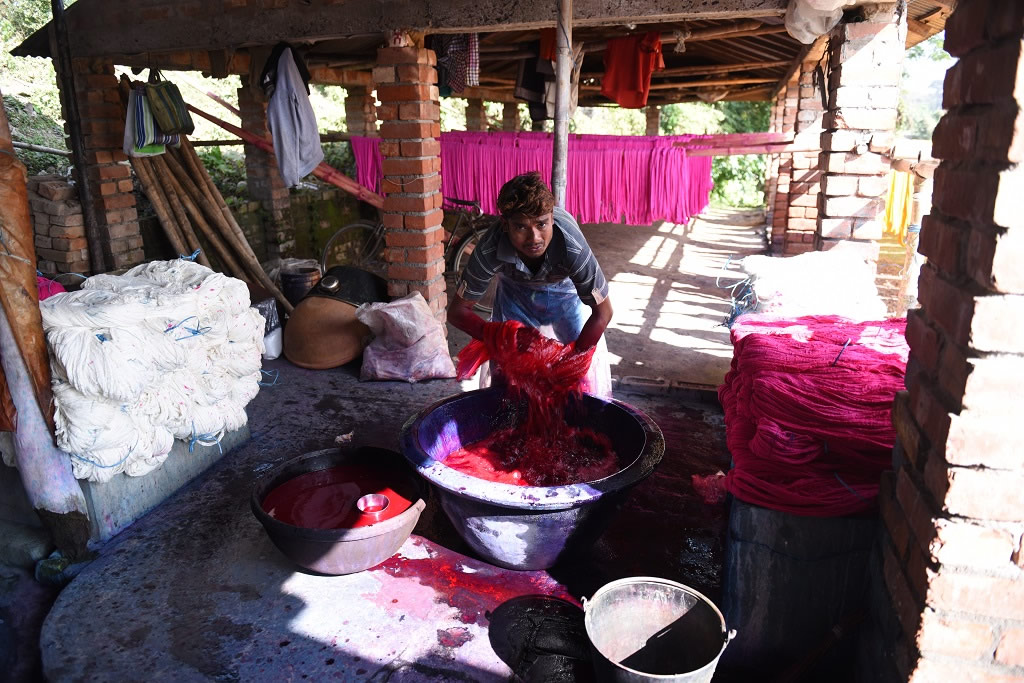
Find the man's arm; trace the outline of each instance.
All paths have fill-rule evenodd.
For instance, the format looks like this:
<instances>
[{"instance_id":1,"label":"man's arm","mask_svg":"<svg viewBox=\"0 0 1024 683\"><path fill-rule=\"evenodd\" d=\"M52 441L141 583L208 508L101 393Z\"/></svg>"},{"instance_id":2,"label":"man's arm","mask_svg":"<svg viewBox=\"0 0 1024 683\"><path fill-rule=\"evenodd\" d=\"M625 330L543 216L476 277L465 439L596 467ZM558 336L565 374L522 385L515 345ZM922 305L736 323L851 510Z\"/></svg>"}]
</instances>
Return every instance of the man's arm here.
<instances>
[{"instance_id":1,"label":"man's arm","mask_svg":"<svg viewBox=\"0 0 1024 683\"><path fill-rule=\"evenodd\" d=\"M448 307L447 318L452 325L478 340L482 338L485 321L473 311L474 302L466 299L456 293Z\"/></svg>"},{"instance_id":2,"label":"man's arm","mask_svg":"<svg viewBox=\"0 0 1024 683\"><path fill-rule=\"evenodd\" d=\"M575 351L585 351L596 345L612 318L613 313L610 298L606 297L603 301L591 307L592 313L582 329L575 345Z\"/></svg>"}]
</instances>

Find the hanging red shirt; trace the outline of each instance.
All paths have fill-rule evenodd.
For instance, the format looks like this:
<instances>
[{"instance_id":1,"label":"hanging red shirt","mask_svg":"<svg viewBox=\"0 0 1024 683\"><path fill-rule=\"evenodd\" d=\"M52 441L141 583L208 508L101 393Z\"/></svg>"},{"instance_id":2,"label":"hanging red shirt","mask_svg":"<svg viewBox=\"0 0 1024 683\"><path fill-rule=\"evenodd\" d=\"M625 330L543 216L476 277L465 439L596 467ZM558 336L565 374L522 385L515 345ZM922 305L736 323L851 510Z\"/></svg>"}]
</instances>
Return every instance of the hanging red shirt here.
<instances>
[{"instance_id":1,"label":"hanging red shirt","mask_svg":"<svg viewBox=\"0 0 1024 683\"><path fill-rule=\"evenodd\" d=\"M649 32L645 34L609 39L604 58L605 71L602 81L601 94L616 102L623 108L641 108L646 106L652 72L665 68L661 47L660 32Z\"/></svg>"}]
</instances>

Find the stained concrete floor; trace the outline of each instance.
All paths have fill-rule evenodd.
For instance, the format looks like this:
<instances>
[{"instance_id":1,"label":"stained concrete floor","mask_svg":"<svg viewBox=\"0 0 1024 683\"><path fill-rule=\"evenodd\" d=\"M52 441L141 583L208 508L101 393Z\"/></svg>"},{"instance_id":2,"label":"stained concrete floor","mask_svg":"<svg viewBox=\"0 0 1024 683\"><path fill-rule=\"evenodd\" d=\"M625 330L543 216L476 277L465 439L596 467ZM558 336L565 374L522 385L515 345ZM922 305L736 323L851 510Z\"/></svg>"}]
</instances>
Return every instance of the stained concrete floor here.
<instances>
[{"instance_id":1,"label":"stained concrete floor","mask_svg":"<svg viewBox=\"0 0 1024 683\"><path fill-rule=\"evenodd\" d=\"M590 550L548 572L516 572L494 568L472 557L432 498L414 534L394 558L379 568L344 577L316 576L299 571L273 547L249 509L248 498L260 473L297 454L332 446L337 436L352 433L352 444L397 448L399 431L405 419L435 399L460 391L454 380L419 384L359 383L355 367L318 372L299 369L279 359L265 366L280 373L276 386L264 388L248 408L253 438L103 548L98 558L61 593L44 626L41 641L44 674L50 681L219 680L505 680L534 666L553 666L565 680L587 680L591 670L577 637L559 657L513 644L524 623L514 616L524 600L542 603L528 610L568 610L567 619L578 627L580 600L611 579L634 575L655 575L688 583L716 599L719 592L724 506L706 506L691 492L690 475L727 467L720 410L707 395L692 391L650 395L623 395L662 426L667 444L665 459L652 476L635 488L620 514Z\"/></svg>"},{"instance_id":2,"label":"stained concrete floor","mask_svg":"<svg viewBox=\"0 0 1024 683\"><path fill-rule=\"evenodd\" d=\"M721 413L712 393L691 385L717 386L731 358L727 329L721 325L729 310L728 286L740 278L734 260L765 249L761 214L711 211L687 226L585 225L584 229L610 282L616 317L607 334L619 381L617 395L650 414L666 435L666 456L653 475L634 489L626 505L590 550L547 572L515 572L494 568L474 558L432 498L413 534L396 556L380 567L347 577L316 576L299 571L274 548L248 508L248 497L259 474L295 455L332 446L336 437L351 434L351 444L397 448L399 431L406 418L434 400L463 389L454 380L414 384L357 382L357 367L318 372L296 368L282 359L265 364L279 373L277 385L263 389L249 408L252 439L104 547L98 559L61 593L42 630L43 669L48 680L396 680L500 680L542 672L549 680L589 680L591 671L581 641L579 601L608 581L627 576L656 575L690 584L716 601L719 597L726 508L704 504L693 492L689 477L728 467ZM535 647L537 614L567 626L558 644ZM454 353L467 339L455 330L448 340ZM627 381L633 377L665 380L647 387Z\"/></svg>"}]
</instances>

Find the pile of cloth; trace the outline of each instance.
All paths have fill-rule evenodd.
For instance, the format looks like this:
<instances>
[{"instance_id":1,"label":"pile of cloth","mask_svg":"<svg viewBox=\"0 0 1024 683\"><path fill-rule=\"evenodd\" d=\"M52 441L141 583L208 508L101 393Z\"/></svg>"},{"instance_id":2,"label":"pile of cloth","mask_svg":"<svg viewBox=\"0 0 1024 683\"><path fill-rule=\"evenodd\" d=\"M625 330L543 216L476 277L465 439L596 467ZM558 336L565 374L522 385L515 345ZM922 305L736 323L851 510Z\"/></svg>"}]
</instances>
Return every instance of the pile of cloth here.
<instances>
[{"instance_id":1,"label":"pile of cloth","mask_svg":"<svg viewBox=\"0 0 1024 683\"><path fill-rule=\"evenodd\" d=\"M909 349L904 336L905 318L863 322L835 316L812 316L785 318L751 314L739 317L730 331L734 350L731 368L718 392L725 413L727 445L733 458L733 467L726 475L694 476L694 487L710 503L729 493L750 504L806 516L838 516L869 512L875 507L881 473L890 468L896 435L891 423L891 407L896 393L903 385Z\"/></svg>"},{"instance_id":2,"label":"pile of cloth","mask_svg":"<svg viewBox=\"0 0 1024 683\"><path fill-rule=\"evenodd\" d=\"M57 446L71 455L75 477L103 482L121 471L137 477L159 467L171 449L175 438L194 443L215 444L224 432L241 428L247 421L245 407L259 391L265 320L251 304L246 284L186 259L145 263L121 275L96 275L85 281L81 290L52 295L39 304L51 360Z\"/></svg>"}]
</instances>

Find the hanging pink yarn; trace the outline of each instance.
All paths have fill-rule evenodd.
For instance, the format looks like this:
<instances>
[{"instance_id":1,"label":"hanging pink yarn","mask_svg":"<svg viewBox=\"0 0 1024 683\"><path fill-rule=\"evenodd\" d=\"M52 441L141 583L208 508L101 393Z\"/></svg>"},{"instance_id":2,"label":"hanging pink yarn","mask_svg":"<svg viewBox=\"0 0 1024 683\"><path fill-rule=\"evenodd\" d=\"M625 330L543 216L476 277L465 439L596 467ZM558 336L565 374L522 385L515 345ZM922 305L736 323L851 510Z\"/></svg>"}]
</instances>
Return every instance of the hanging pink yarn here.
<instances>
[{"instance_id":1,"label":"hanging pink yarn","mask_svg":"<svg viewBox=\"0 0 1024 683\"><path fill-rule=\"evenodd\" d=\"M701 136L627 136L569 135L566 208L582 223L618 222L624 219L630 225L649 225L660 219L682 224L706 208L711 190L711 157L689 157L685 149L673 143L699 141ZM496 213L496 198L502 185L516 175L535 170L550 178L552 161L552 135L540 132L476 132L454 131L440 134L442 193L445 197L479 201L485 213ZM382 159L379 149L379 138L352 136L352 144L357 166L357 181L364 186L378 191L381 183Z\"/></svg>"},{"instance_id":2,"label":"hanging pink yarn","mask_svg":"<svg viewBox=\"0 0 1024 683\"><path fill-rule=\"evenodd\" d=\"M709 491L709 498L721 486L741 500L767 508L808 516L840 516L873 510L881 473L890 468L896 435L891 423L891 408L896 392L902 389L909 350L904 336L905 318L860 323L836 316L812 316L783 320L758 314L739 317L731 330L734 352L731 368L718 392L725 413L727 445L733 457L733 469L724 477L694 477L698 490Z\"/></svg>"}]
</instances>

